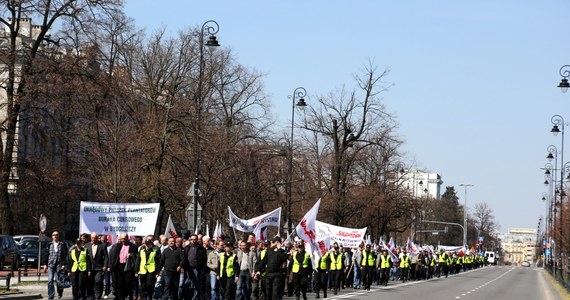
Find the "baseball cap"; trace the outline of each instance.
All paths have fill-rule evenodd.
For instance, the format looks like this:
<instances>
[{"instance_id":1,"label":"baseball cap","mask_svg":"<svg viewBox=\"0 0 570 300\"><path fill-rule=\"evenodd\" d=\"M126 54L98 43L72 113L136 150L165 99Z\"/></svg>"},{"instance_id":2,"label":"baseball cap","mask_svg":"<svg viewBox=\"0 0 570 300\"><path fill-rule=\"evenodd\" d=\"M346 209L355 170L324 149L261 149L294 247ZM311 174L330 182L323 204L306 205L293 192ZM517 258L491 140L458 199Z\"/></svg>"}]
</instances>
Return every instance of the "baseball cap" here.
<instances>
[{"instance_id":1,"label":"baseball cap","mask_svg":"<svg viewBox=\"0 0 570 300\"><path fill-rule=\"evenodd\" d=\"M273 242L281 242L281 238L277 236L273 238L272 241Z\"/></svg>"}]
</instances>

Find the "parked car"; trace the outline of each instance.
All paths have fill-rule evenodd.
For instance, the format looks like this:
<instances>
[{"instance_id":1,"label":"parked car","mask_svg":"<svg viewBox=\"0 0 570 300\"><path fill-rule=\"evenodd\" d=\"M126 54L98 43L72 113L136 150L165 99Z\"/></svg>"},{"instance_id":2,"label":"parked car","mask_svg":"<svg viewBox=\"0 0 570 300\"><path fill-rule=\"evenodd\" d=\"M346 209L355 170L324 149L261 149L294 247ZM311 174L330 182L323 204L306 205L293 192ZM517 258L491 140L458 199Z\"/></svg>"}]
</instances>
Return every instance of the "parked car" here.
<instances>
[{"instance_id":1,"label":"parked car","mask_svg":"<svg viewBox=\"0 0 570 300\"><path fill-rule=\"evenodd\" d=\"M27 240L36 240L38 239L38 235L15 235L17 236L13 236L14 240L18 246L19 245L24 241Z\"/></svg>"},{"instance_id":2,"label":"parked car","mask_svg":"<svg viewBox=\"0 0 570 300\"><path fill-rule=\"evenodd\" d=\"M50 238L46 239L42 238L41 241L41 254L39 250L39 241L36 237L36 239L26 239L21 242L19 246L20 250L20 258L22 265L37 266L39 260L43 261L47 261L49 253L49 246ZM41 255L40 257L37 255Z\"/></svg>"},{"instance_id":3,"label":"parked car","mask_svg":"<svg viewBox=\"0 0 570 300\"><path fill-rule=\"evenodd\" d=\"M532 264L528 261L523 261L521 264L521 266L526 267L530 267L531 265Z\"/></svg>"},{"instance_id":4,"label":"parked car","mask_svg":"<svg viewBox=\"0 0 570 300\"><path fill-rule=\"evenodd\" d=\"M20 256L19 249L13 237L9 235L0 235L0 270L4 270L5 267L9 267L13 265L17 267L19 264L19 260Z\"/></svg>"}]
</instances>

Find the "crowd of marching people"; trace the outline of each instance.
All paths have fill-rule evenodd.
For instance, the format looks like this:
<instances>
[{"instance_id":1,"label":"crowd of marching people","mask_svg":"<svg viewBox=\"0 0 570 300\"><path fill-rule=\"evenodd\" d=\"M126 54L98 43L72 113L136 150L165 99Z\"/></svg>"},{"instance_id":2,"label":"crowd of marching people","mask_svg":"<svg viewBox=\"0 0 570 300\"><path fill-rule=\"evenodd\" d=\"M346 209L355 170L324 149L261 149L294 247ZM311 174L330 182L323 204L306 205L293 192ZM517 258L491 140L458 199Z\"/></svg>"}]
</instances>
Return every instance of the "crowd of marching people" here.
<instances>
[{"instance_id":1,"label":"crowd of marching people","mask_svg":"<svg viewBox=\"0 0 570 300\"><path fill-rule=\"evenodd\" d=\"M307 292L315 293L316 298L326 297L331 292L335 295L342 289L362 289L370 291L372 285L388 285L390 281L426 280L480 267L486 264L485 257L471 253L434 251L429 248L411 251L405 247L374 246L369 243L352 249L333 243L328 251L320 255L310 255L303 242L294 242L276 237L271 240L255 240L255 235L249 235L248 239L235 242L230 240L213 240L201 234L193 234L187 239L161 236L156 239L153 235L137 236L131 240L127 234L121 234L114 243L109 243L106 236L95 233L82 234L69 249L60 238L58 232L54 232L49 247L49 255L42 266L48 274L48 297L53 300L56 295L61 299L65 285L61 283L61 278L68 278L74 299L106 299L111 298L124 300L179 299L204 300L270 300L281 299L285 296L307 299Z\"/></svg>"}]
</instances>

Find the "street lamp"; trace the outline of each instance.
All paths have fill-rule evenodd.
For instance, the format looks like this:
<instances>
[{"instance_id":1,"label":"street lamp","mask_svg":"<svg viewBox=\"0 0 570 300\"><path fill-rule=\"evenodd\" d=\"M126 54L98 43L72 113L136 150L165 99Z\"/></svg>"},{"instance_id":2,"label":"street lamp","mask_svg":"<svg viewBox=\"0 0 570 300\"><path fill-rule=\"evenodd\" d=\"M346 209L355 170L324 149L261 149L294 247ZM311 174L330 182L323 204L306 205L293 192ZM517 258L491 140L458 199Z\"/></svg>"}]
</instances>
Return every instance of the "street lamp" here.
<instances>
[{"instance_id":1,"label":"street lamp","mask_svg":"<svg viewBox=\"0 0 570 300\"><path fill-rule=\"evenodd\" d=\"M200 194L199 190L200 186L200 168L201 160L200 156L201 152L201 110L203 99L203 80L205 64L204 55L204 46L207 46L211 51L216 47L220 46L215 35L219 30L219 26L217 22L213 20L209 20L202 24L199 40L199 72L197 92L195 95L195 103L197 123L196 126L196 145L195 163L196 167L195 174L193 205L193 228L195 232L198 225L198 205ZM204 44L204 39L207 34L209 40Z\"/></svg>"},{"instance_id":2,"label":"street lamp","mask_svg":"<svg viewBox=\"0 0 570 300\"><path fill-rule=\"evenodd\" d=\"M305 107L307 105L304 99L307 93L304 87L297 87L293 92L293 94L288 96L289 99L292 99L292 109L291 128L289 146L289 159L288 182L287 187L288 191L287 198L287 226L288 234L290 235L292 231L292 223L291 219L292 205L292 192L293 170L293 150L294 128L295 107L297 106L301 108ZM296 103L295 101L299 101Z\"/></svg>"},{"instance_id":3,"label":"street lamp","mask_svg":"<svg viewBox=\"0 0 570 300\"><path fill-rule=\"evenodd\" d=\"M568 77L570 77L570 65L564 65L560 68L559 72L562 78L561 81L558 86L564 94L565 94L570 86L570 85L568 81Z\"/></svg>"},{"instance_id":4,"label":"street lamp","mask_svg":"<svg viewBox=\"0 0 570 300\"><path fill-rule=\"evenodd\" d=\"M563 199L565 195L563 180L564 180L564 157L563 159L564 151L564 142L565 122L562 116L558 115L554 115L551 119L551 122L553 125L551 132L556 137L560 132L561 136L561 140L560 163L560 189L559 193L560 205L560 233L562 239L563 233L563 228L562 224L563 216L563 211L562 207L563 203ZM565 74L568 78L568 71L562 72L564 65L561 69L561 74Z\"/></svg>"},{"instance_id":5,"label":"street lamp","mask_svg":"<svg viewBox=\"0 0 570 300\"><path fill-rule=\"evenodd\" d=\"M468 187L472 187L475 185L469 184L460 184L459 186L465 187L464 188L464 223L463 242L464 246L467 246L467 202L467 189Z\"/></svg>"}]
</instances>

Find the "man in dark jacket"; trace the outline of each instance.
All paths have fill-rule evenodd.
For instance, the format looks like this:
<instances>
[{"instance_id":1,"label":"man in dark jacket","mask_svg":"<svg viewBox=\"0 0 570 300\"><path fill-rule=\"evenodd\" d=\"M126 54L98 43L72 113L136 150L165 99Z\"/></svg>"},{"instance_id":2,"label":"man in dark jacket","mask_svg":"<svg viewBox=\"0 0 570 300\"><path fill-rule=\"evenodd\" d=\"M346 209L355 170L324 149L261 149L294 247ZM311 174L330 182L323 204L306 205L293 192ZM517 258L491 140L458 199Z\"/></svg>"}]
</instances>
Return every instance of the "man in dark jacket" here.
<instances>
[{"instance_id":1,"label":"man in dark jacket","mask_svg":"<svg viewBox=\"0 0 570 300\"><path fill-rule=\"evenodd\" d=\"M200 287L199 283L201 276L201 272L206 272L207 268L207 254L206 250L198 241L198 236L194 234L189 238L190 244L184 248L184 260L183 264L187 279L184 285L184 291L185 299L198 300L200 296Z\"/></svg>"},{"instance_id":2,"label":"man in dark jacket","mask_svg":"<svg viewBox=\"0 0 570 300\"><path fill-rule=\"evenodd\" d=\"M283 286L282 287L283 277L282 268L288 257L284 250L281 247L281 240L278 236L272 240L270 249L267 250L265 255L258 265L258 269L256 273L258 277L261 273L266 273L266 290L267 300L279 300L282 298Z\"/></svg>"},{"instance_id":3,"label":"man in dark jacket","mask_svg":"<svg viewBox=\"0 0 570 300\"><path fill-rule=\"evenodd\" d=\"M160 264L159 268L162 268L161 274L164 284L163 286L162 299L166 300L170 297L174 300L179 300L178 291L180 274L184 261L182 249L176 247L175 238L172 237L168 239L168 247L163 250L160 259Z\"/></svg>"},{"instance_id":4,"label":"man in dark jacket","mask_svg":"<svg viewBox=\"0 0 570 300\"><path fill-rule=\"evenodd\" d=\"M127 298L130 294L134 287L135 277L135 267L134 267L138 250L136 245L130 242L126 233L122 233L119 237L118 242L112 246L109 255L109 268L112 276L113 288L116 299L122 300Z\"/></svg>"},{"instance_id":5,"label":"man in dark jacket","mask_svg":"<svg viewBox=\"0 0 570 300\"><path fill-rule=\"evenodd\" d=\"M44 264L44 272L48 272L48 299L54 299L55 295L54 283L58 282L57 281L58 272L64 272L67 263L68 249L64 242L60 240L59 232L55 231L52 234L52 241L49 245L49 254L47 260ZM58 286L57 290L59 298L61 298L63 293L63 289Z\"/></svg>"},{"instance_id":6,"label":"man in dark jacket","mask_svg":"<svg viewBox=\"0 0 570 300\"><path fill-rule=\"evenodd\" d=\"M108 261L108 254L106 246L102 245L99 241L99 237L96 232L92 232L90 237L90 241L85 246L88 255L91 262L91 268L90 273L87 279L87 296L91 299L101 299L103 292L103 284L104 274L107 267Z\"/></svg>"}]
</instances>

